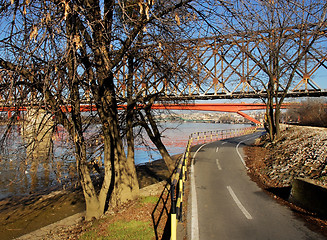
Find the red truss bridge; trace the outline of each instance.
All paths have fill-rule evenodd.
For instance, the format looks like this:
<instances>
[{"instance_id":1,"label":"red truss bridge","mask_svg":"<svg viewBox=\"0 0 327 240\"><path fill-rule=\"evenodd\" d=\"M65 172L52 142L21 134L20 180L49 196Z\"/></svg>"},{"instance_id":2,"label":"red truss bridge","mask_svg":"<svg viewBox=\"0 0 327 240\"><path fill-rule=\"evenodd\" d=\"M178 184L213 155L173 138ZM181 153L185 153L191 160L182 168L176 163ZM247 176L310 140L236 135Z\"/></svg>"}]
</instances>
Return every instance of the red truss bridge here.
<instances>
[{"instance_id":1,"label":"red truss bridge","mask_svg":"<svg viewBox=\"0 0 327 240\"><path fill-rule=\"evenodd\" d=\"M269 45L271 41L270 36L271 32L263 31L255 31L232 35L201 38L176 42L162 42L155 44L147 45L140 54L145 57L135 60L133 72L129 73L128 59L123 60L120 65L113 69L114 80L117 98L124 102L127 98L128 76L133 75L133 84L132 88L135 96L159 95L161 99L167 100L228 99L253 98L266 98L269 77L262 69L259 62L253 59L261 59L269 63ZM327 96L327 91L317 84L317 79L326 81L327 69L327 59L326 42L327 30L321 29L314 44L306 52L305 47L311 43L312 34L316 34L314 27L309 26L305 33L296 27L276 30L282 32L287 49L280 53L279 64L284 67L280 72L279 80L275 82L275 91L284 97ZM19 87L0 93L0 100L32 102L35 97L38 102L42 101L42 96L24 94L25 88ZM64 77L54 75L49 87L53 93L65 97L63 86L68 85ZM19 78L15 72L0 69L0 85L10 86L11 79ZM296 69L292 86L286 86L285 82L288 78L293 66L299 55L303 56ZM81 93L84 100L93 99L87 84ZM40 69L32 71L39 71L42 77L45 70ZM85 77L82 72L80 78Z\"/></svg>"},{"instance_id":2,"label":"red truss bridge","mask_svg":"<svg viewBox=\"0 0 327 240\"><path fill-rule=\"evenodd\" d=\"M126 103L127 95L127 88L132 87L133 95L141 99L151 96L159 96L159 100L198 100L221 99L266 98L267 94L269 78L255 59L261 59L268 62L269 56L270 32L264 31L258 31L215 37L209 37L177 42L165 42L149 45L143 49L142 56L148 56L135 61L133 70L130 74L127 59L123 60L119 66L113 72L117 98L122 104ZM288 48L283 51L279 60L284 69L274 83L275 92L278 96L291 98L300 97L312 97L327 96L327 91L318 86L316 80L325 80L322 76L327 76L327 43L327 29L320 30L315 44L310 46L309 52L305 50L315 32L309 26L305 33L298 28L279 29L275 31L283 31L284 41ZM213 111L235 112L256 123L260 123L243 112L249 110L265 109L265 104L167 104L163 105L155 104L152 108L159 109L202 110ZM13 112L26 111L26 107L18 108L12 106L18 106L17 101L26 106L32 102L43 102L42 94L33 93L26 94L26 90L22 85L0 93L0 111ZM56 96L60 96L62 102L70 102L66 98L68 90L63 86L68 86L65 77L53 75L49 88ZM93 97L87 83L81 91L81 111L91 111L96 110L93 104ZM0 68L0 85L11 86L12 80L20 77L15 72L6 70ZM289 77L289 73L298 56L303 56L294 73L293 83L289 86L285 83ZM132 76L133 85L128 87L128 77ZM70 105L62 107L63 111L70 111ZM45 74L42 69L38 69L41 76ZM83 78L83 73L79 77Z\"/></svg>"},{"instance_id":3,"label":"red truss bridge","mask_svg":"<svg viewBox=\"0 0 327 240\"><path fill-rule=\"evenodd\" d=\"M261 124L259 121L251 117L242 111L255 110L262 110L266 109L266 105L262 103L210 103L208 104L153 104L151 108L158 110L181 110L204 111L210 111L227 112L236 113L251 121L256 124ZM26 107L21 107L17 108L13 107L0 107L0 112L8 112L9 114L12 112L23 112L29 109ZM81 112L85 112L96 111L97 109L95 105L88 104L84 104L80 108ZM298 106L298 104L286 103L280 107L284 109ZM70 112L72 108L69 105L61 107L64 112ZM126 105L120 105L118 109L122 110L126 109Z\"/></svg>"}]
</instances>

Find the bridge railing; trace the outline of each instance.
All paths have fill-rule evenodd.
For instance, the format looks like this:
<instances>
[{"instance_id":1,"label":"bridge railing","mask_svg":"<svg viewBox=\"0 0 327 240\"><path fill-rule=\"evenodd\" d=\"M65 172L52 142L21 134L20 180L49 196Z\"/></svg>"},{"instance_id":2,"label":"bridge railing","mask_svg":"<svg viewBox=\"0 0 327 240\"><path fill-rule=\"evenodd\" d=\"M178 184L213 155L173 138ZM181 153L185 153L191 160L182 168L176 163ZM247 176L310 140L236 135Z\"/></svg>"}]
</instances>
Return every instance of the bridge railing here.
<instances>
[{"instance_id":1,"label":"bridge railing","mask_svg":"<svg viewBox=\"0 0 327 240\"><path fill-rule=\"evenodd\" d=\"M250 127L246 128L221 130L201 132L197 132L190 135L185 151L182 156L179 160L176 167L175 172L171 180L171 186L170 190L171 194L171 240L176 240L177 225L177 221L182 221L183 211L183 204L184 192L185 188L184 186L187 179L187 170L192 146L209 142L216 141L239 136L248 134L252 133L256 131L257 127Z\"/></svg>"},{"instance_id":2,"label":"bridge railing","mask_svg":"<svg viewBox=\"0 0 327 240\"><path fill-rule=\"evenodd\" d=\"M205 143L209 141L216 141L224 139L238 136L247 134L253 132L253 129L256 129L256 127L247 127L249 128L233 129L219 130L213 131L209 131L192 133L190 136L192 143L198 143L196 144Z\"/></svg>"}]
</instances>

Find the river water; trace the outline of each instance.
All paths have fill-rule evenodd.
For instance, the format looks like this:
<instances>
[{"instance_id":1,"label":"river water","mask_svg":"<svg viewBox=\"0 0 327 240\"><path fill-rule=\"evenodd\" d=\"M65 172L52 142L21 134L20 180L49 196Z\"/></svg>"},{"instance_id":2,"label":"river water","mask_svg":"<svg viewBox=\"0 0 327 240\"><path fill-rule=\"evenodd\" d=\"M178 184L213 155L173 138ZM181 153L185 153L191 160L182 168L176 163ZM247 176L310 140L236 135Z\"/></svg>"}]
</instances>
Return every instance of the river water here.
<instances>
[{"instance_id":1,"label":"river water","mask_svg":"<svg viewBox=\"0 0 327 240\"><path fill-rule=\"evenodd\" d=\"M24 143L22 136L22 132L19 126L14 126L11 130L9 137L3 141L2 147L0 153L0 199L11 196L19 196L24 195L60 185L67 186L76 182L76 170L74 160L74 151L66 133L62 130L57 132L52 139L53 145L53 151L51 151L51 158L47 157L48 150L40 152L30 160L31 156L27 156L26 149L26 143ZM248 127L250 125L236 124L204 123L194 123L187 122L183 123L171 122L161 123L164 138L163 141L168 150L171 155L179 154L184 152L190 134L198 132L240 128ZM153 145L150 144L150 148L140 144L136 146L135 159L135 164L143 164L161 158L160 154L155 150ZM101 163L101 150L98 139L90 133L89 157ZM5 132L6 126L0 126L0 137Z\"/></svg>"},{"instance_id":2,"label":"river water","mask_svg":"<svg viewBox=\"0 0 327 240\"><path fill-rule=\"evenodd\" d=\"M187 143L190 135L197 132L205 132L220 130L231 129L235 129L249 127L249 124L232 124L210 123L203 123L185 122L181 123L175 122L167 122L162 125L163 137L163 141L168 150L171 155L179 154L184 152ZM136 150L135 163L140 164L148 162L152 160L160 159L161 157L158 151L152 150L147 150L141 147L137 147Z\"/></svg>"}]
</instances>

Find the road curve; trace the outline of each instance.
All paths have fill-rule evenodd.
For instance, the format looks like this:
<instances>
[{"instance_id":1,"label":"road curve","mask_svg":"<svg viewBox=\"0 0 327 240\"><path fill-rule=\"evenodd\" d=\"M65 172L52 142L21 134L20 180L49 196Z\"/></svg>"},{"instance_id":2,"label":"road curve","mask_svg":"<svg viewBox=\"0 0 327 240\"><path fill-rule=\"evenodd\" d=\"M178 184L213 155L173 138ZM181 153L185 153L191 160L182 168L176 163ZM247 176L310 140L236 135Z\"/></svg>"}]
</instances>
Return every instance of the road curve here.
<instances>
[{"instance_id":1,"label":"road curve","mask_svg":"<svg viewBox=\"0 0 327 240\"><path fill-rule=\"evenodd\" d=\"M205 240L217 239L222 240L244 240L248 239L252 240L256 239L261 240L273 239L283 240L293 240L326 239L325 237L308 229L301 220L297 219L288 208L279 204L265 193L253 182L252 182L247 174L242 155L242 147L253 142L253 140L261 133L257 133L249 135L214 142L197 147L192 154L193 157L191 169L191 194L189 202L189 239L194 240L196 239Z\"/></svg>"}]
</instances>

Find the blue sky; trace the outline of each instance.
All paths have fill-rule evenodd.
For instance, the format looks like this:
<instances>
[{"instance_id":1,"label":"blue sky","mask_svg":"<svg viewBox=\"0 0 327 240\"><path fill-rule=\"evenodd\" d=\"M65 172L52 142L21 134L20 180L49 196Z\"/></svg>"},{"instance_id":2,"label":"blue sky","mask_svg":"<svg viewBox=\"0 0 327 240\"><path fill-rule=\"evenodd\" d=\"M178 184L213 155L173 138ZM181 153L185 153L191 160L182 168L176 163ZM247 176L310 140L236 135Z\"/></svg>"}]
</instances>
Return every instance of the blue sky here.
<instances>
[{"instance_id":1,"label":"blue sky","mask_svg":"<svg viewBox=\"0 0 327 240\"><path fill-rule=\"evenodd\" d=\"M320 87L323 89L327 89L327 69L323 68L325 67L320 67L314 75L312 80Z\"/></svg>"}]
</instances>

